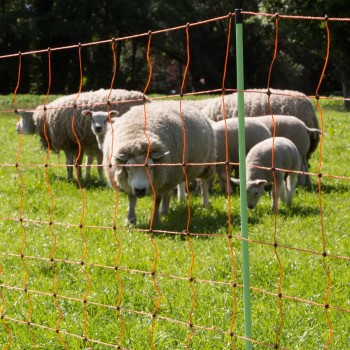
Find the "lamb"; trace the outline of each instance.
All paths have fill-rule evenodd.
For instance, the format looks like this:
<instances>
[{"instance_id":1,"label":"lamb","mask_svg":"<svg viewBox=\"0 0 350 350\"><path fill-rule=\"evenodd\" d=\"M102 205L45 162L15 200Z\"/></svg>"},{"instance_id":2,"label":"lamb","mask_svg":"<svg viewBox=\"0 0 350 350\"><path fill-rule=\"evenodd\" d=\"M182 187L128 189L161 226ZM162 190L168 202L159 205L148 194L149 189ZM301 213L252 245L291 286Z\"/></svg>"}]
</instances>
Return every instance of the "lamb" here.
<instances>
[{"instance_id":1,"label":"lamb","mask_svg":"<svg viewBox=\"0 0 350 350\"><path fill-rule=\"evenodd\" d=\"M205 207L210 205L208 190L208 180L214 175L215 169L213 164L215 147L214 133L210 121L193 108L183 106L180 118L180 111L178 102L170 102L166 104L150 103L146 108L146 122L147 138L144 129L145 123L144 108L134 107L113 124L114 134L113 141L111 129L107 131L103 146L104 164L108 179L112 179L116 186L128 193L129 206L127 220L132 224L136 224L136 216L135 209L137 198L143 198L153 187L155 194L155 204L153 220L156 223L160 221L159 206L162 198L162 214L167 214L170 194L176 186L186 180L184 169L189 182L199 177L202 187L202 203ZM184 138L183 125L185 130L186 142L184 146ZM172 164L168 166L161 166L164 164Z\"/></svg>"},{"instance_id":2,"label":"lamb","mask_svg":"<svg viewBox=\"0 0 350 350\"><path fill-rule=\"evenodd\" d=\"M262 116L250 118L245 118L246 122L252 119L257 119L258 122L262 122L270 131L272 135L279 136L287 138L293 142L297 148L300 156L301 166L300 170L307 173L309 170L307 158L310 147L310 139L314 139L322 132L319 129L307 127L304 122L294 116L284 115L273 115L273 120L271 115L265 115L267 116ZM310 189L311 187L311 182L309 174L298 174L298 185L305 186Z\"/></svg>"},{"instance_id":3,"label":"lamb","mask_svg":"<svg viewBox=\"0 0 350 350\"><path fill-rule=\"evenodd\" d=\"M288 115L294 116L301 120L309 127L319 129L319 123L315 111L311 102L306 95L298 91L294 91L274 89L270 89L270 100L273 114ZM271 114L268 98L267 91L262 89L254 89L250 90L246 90L244 94L244 103L245 115L251 117ZM222 102L222 98L217 98L210 101L202 111L207 117L215 121L223 119ZM225 95L225 104L226 118L237 117L238 115L237 93ZM316 149L319 142L319 134L314 134L310 135L310 148L308 151L307 158L308 160Z\"/></svg>"},{"instance_id":4,"label":"lamb","mask_svg":"<svg viewBox=\"0 0 350 350\"><path fill-rule=\"evenodd\" d=\"M86 179L90 177L90 168L92 163L93 157L97 157L98 164L102 164L102 153L98 146L95 136L91 130L90 121L80 113L88 107L92 110L107 110L111 104L120 113L125 113L132 105L142 104L148 100L141 92L135 91L129 91L120 89L110 90L99 89L101 90L80 93L79 95L74 94L61 97L57 99L45 106L38 106L33 112L19 111L21 117L15 129L24 134L33 134L34 132L39 135L43 147L47 148L49 143L50 149L54 151L64 151L66 156L67 172L68 179L72 179L73 175L73 164L81 165L84 151L87 155ZM103 179L103 168L99 167L99 175L101 182ZM81 178L81 170L79 165L78 168L78 178ZM46 139L44 128L46 128Z\"/></svg>"},{"instance_id":5,"label":"lamb","mask_svg":"<svg viewBox=\"0 0 350 350\"><path fill-rule=\"evenodd\" d=\"M105 135L108 129L113 121L113 117L114 118L118 117L119 113L119 112L114 110L109 112L101 111L96 111L96 112L88 110L85 110L81 112L85 116L91 119L91 128L93 133L96 137L99 149L102 151L103 143Z\"/></svg>"},{"instance_id":6,"label":"lamb","mask_svg":"<svg viewBox=\"0 0 350 350\"><path fill-rule=\"evenodd\" d=\"M216 162L226 162L226 136L225 129L227 129L228 155L228 161L231 163L239 163L238 133L238 119L236 118L226 119L226 126L224 120L213 123L213 127L216 141ZM264 123L256 118L245 118L245 138L246 154L257 143L271 137L272 135L270 131ZM216 164L216 170L220 185L223 190L227 189L226 170L226 164ZM228 173L230 175L233 167L235 170L237 175L238 165L228 165ZM232 188L230 184L228 189L232 194Z\"/></svg>"},{"instance_id":7,"label":"lamb","mask_svg":"<svg viewBox=\"0 0 350 350\"><path fill-rule=\"evenodd\" d=\"M297 172L300 168L300 158L298 150L292 141L283 137L274 137L262 141L254 146L249 152L246 159L247 169L246 177L247 205L249 209L254 209L263 193L265 186L274 182L274 177L271 167L274 165L275 169L276 189L273 185L272 194L272 203L271 208L275 213L278 209L278 201L279 199L289 205L291 205L297 181ZM274 144L274 164L272 162L272 148ZM231 178L232 182L239 184L239 179Z\"/></svg>"}]
</instances>

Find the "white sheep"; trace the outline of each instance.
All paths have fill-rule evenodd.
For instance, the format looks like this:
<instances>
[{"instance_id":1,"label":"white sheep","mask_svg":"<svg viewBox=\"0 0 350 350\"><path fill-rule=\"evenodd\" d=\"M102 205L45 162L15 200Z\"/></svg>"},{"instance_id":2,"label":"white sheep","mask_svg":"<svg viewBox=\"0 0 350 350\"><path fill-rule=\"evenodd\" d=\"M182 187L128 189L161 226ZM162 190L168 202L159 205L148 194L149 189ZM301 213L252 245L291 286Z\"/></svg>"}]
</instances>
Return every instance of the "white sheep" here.
<instances>
[{"instance_id":1,"label":"white sheep","mask_svg":"<svg viewBox=\"0 0 350 350\"><path fill-rule=\"evenodd\" d=\"M300 168L300 158L298 150L292 141L283 137L274 137L262 141L254 146L247 155L246 160L247 167L246 172L247 205L249 209L253 209L256 205L263 194L265 186L274 182L274 177L276 181L276 190L274 184L272 187L272 202L271 209L276 212L278 205L278 198L288 205L291 205L297 181L297 172ZM239 185L239 180L235 178L231 178L232 182ZM272 163L272 150L274 150L274 163ZM275 169L274 171L275 177L273 174L272 165Z\"/></svg>"},{"instance_id":2,"label":"white sheep","mask_svg":"<svg viewBox=\"0 0 350 350\"><path fill-rule=\"evenodd\" d=\"M207 105L213 103L214 100L220 100L223 98L219 97L208 97L204 98L193 99L187 100L189 99L183 99L182 101L185 106L189 106L201 111L207 107Z\"/></svg>"},{"instance_id":3,"label":"white sheep","mask_svg":"<svg viewBox=\"0 0 350 350\"><path fill-rule=\"evenodd\" d=\"M230 118L225 121L223 120L213 123L213 128L216 140L216 162L226 162L226 157L227 155L227 161L231 163L238 163L239 161L238 123L238 118ZM257 118L245 118L245 141L246 153L256 144L261 141L271 137L271 133L265 124ZM220 185L223 190L227 190L226 164L216 164L216 170ZM238 176L238 165L234 165L228 164L228 174L229 178L233 167L235 170ZM227 131L227 139L228 153L226 154L226 129ZM231 185L229 183L229 191L232 193Z\"/></svg>"},{"instance_id":4,"label":"white sheep","mask_svg":"<svg viewBox=\"0 0 350 350\"><path fill-rule=\"evenodd\" d=\"M169 103L151 103L144 108L133 107L119 119L107 133L104 142L103 149L105 170L108 174L107 178L111 180L120 188L127 192L129 201L128 220L132 224L136 223L135 207L137 198L143 197L154 189L156 198L153 219L155 223L160 221L159 206L162 198L162 213L167 213L170 194L176 186L186 180L184 173L185 169L188 182L199 177L202 184L202 205L206 206L210 205L207 180L213 176L215 171L215 166L209 163L214 163L214 135L210 121L193 108L183 106L180 113L179 102ZM112 140L112 128L114 136ZM161 164L172 164L167 166ZM147 136L145 132L145 124Z\"/></svg>"},{"instance_id":5,"label":"white sheep","mask_svg":"<svg viewBox=\"0 0 350 350\"><path fill-rule=\"evenodd\" d=\"M319 122L313 106L311 102L307 96L301 92L295 91L275 89L270 89L270 100L273 114L286 115L294 116L301 120L310 128L314 128L319 129ZM247 89L244 94L244 108L245 116L251 117L271 114L268 98L267 89ZM202 109L203 114L215 121L224 119L222 104L222 98L216 98L209 102L206 107ZM237 93L225 95L225 104L226 118L237 117L238 113ZM307 156L308 160L317 147L319 140L319 134L314 134L310 136L310 148Z\"/></svg>"},{"instance_id":6,"label":"white sheep","mask_svg":"<svg viewBox=\"0 0 350 350\"><path fill-rule=\"evenodd\" d=\"M314 128L310 128L305 125L305 123L298 118L288 115L272 115L274 116L268 115L256 117L246 118L245 121L252 120L257 120L257 122L261 122L271 131L271 135L283 137L287 138L293 142L297 148L299 152L301 163L300 171L307 173L310 171L309 170L307 158L310 147L310 139L314 139L319 135L321 134L321 130ZM306 186L307 188L311 188L311 183L310 176L307 174L299 174L298 179L298 184L302 186Z\"/></svg>"},{"instance_id":7,"label":"white sheep","mask_svg":"<svg viewBox=\"0 0 350 350\"><path fill-rule=\"evenodd\" d=\"M119 112L114 110L109 112L101 111L96 111L96 112L89 110L85 110L81 112L83 113L82 114L91 120L91 128L96 138L98 145L99 149L102 150L103 144L103 143L107 130L113 122L113 118L114 118L118 117L119 113Z\"/></svg>"},{"instance_id":8,"label":"white sheep","mask_svg":"<svg viewBox=\"0 0 350 350\"><path fill-rule=\"evenodd\" d=\"M72 179L73 173L72 166L75 164L80 165L85 152L87 156L86 178L89 178L93 157L97 157L98 165L102 164L102 153L97 144L96 138L91 129L91 124L90 120L83 116L81 112L88 108L92 110L102 110L115 109L120 113L125 113L132 105L141 104L148 100L141 92L118 89L111 90L99 89L101 90L79 93L61 97L57 99L45 106L38 106L33 112L19 111L20 119L16 126L16 130L24 134L31 134L35 133L39 135L44 148L47 148L49 143L50 149L54 151L64 151L66 159L68 179ZM102 167L98 167L100 180L103 181L103 172ZM81 173L80 166L78 166L78 177L81 178ZM43 130L45 125L46 132Z\"/></svg>"}]
</instances>

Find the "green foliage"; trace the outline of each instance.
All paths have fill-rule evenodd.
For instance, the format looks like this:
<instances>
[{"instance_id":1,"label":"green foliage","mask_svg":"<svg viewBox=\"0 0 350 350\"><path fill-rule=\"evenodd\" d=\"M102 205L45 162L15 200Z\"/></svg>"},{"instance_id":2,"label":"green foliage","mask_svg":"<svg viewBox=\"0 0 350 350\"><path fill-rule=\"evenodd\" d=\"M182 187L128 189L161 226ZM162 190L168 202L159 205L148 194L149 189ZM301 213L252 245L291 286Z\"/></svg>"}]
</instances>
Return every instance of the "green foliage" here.
<instances>
[{"instance_id":1,"label":"green foliage","mask_svg":"<svg viewBox=\"0 0 350 350\"><path fill-rule=\"evenodd\" d=\"M148 231L153 197L139 199L137 208L138 224L135 228L126 225L127 198L124 193L117 194L98 182L96 168L92 169L93 179L89 182L83 181L81 190L76 181L67 182L64 155L49 154L48 168L44 167L47 155L41 148L36 136L19 136L15 131L16 119L12 113L0 114L0 130L2 137L2 151L0 157L0 311L5 316L0 325L0 345L5 346L10 343L9 330L12 336L11 349L43 348L58 349L64 348L55 330L58 320L61 337L71 349L110 349L104 343L117 345L122 333L121 347L132 349L151 349L150 334L154 320L153 344L160 349L182 349L188 340L191 349L232 349L229 333L234 315L233 333L239 336L233 338L237 349L244 349L244 324L242 288L242 268L239 197L236 192L230 199L231 240L228 236L228 199L214 183L211 209L201 209L199 196L195 191L190 194L190 232L197 235L185 236L188 214L187 203L178 203L172 198L170 212L154 230L152 236ZM328 284L325 265L330 275L329 315L333 330L333 338L329 349L345 349L349 347L349 312L348 293L350 275L349 260L349 151L346 141L350 132L347 113L340 110L341 102L321 100L324 129L322 160L318 150L311 159L313 191L298 188L291 209L282 205L276 218L270 211L270 197L266 194L248 217L250 259L253 339L264 344L274 345L280 321L277 292L280 280L279 259L282 267L281 298L283 323L279 337L279 346L292 349L321 349L328 342L329 332L324 305ZM18 96L18 105L30 108L43 101L44 97ZM11 111L12 101L11 96L0 99L2 109ZM321 197L318 192L319 170L325 175L321 180ZM84 323L87 319L86 332L90 345L83 341ZM253 344L253 349L264 349L264 345ZM192 340L189 322L194 323ZM120 303L122 322L116 308ZM155 321L151 316L158 304ZM328 255L325 259L321 254L325 249ZM348 177L343 180L329 175ZM276 251L273 245L275 238L278 243ZM14 167L18 155L19 168ZM239 285L235 288L230 284L234 281ZM320 214L320 200L322 205L322 218ZM195 282L188 281L192 275ZM83 300L87 299L86 310Z\"/></svg>"},{"instance_id":2,"label":"green foliage","mask_svg":"<svg viewBox=\"0 0 350 350\"><path fill-rule=\"evenodd\" d=\"M74 1L52 0L48 1L36 0L16 1L2 0L0 7L0 55L62 47L67 49L51 51L51 94L75 93L80 85L80 65L77 44L104 41L97 45L81 47L83 89L88 90L109 87L112 81L114 62L112 50L112 38L118 39L194 23L228 15L238 8L248 11L310 16L349 17L348 1L260 1L224 0L212 2L182 0L177 2L155 0L129 1L105 1L93 2L85 0ZM315 93L323 67L327 42L324 22L317 20L280 19L278 53L272 72L271 83L274 87L298 90L308 94ZM190 59L185 92L218 89L222 88L223 70L226 53L229 19L191 26L189 30L190 46ZM152 82L147 92L168 94L173 91L179 92L187 59L187 46L185 29L160 33L152 36L150 56L153 66ZM275 18L245 15L244 20L245 69L248 73L245 86L251 88L266 87L268 74L274 52L275 36ZM116 72L115 87L144 90L150 69L146 58L148 35L126 40L117 40L115 44L116 62ZM325 95L337 93L348 97L350 76L348 47L349 23L331 21L329 25L331 38L331 52L325 77L320 94ZM19 89L21 93L46 93L48 86L48 51L22 57L21 82ZM1 95L13 92L17 84L18 57L1 59L0 70L2 81L0 88ZM235 29L232 25L226 77L226 88L235 88ZM68 50L69 45L76 45Z\"/></svg>"}]
</instances>

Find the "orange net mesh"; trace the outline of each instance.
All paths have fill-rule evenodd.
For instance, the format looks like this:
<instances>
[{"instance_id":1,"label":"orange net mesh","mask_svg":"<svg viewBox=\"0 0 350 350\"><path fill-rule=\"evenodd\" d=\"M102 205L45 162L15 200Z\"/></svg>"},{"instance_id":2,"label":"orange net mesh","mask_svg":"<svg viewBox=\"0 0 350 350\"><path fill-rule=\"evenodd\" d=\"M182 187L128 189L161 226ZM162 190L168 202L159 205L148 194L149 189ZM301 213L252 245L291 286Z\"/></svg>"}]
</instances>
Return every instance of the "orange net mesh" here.
<instances>
[{"instance_id":1,"label":"orange net mesh","mask_svg":"<svg viewBox=\"0 0 350 350\"><path fill-rule=\"evenodd\" d=\"M241 12L246 16L266 16L275 18L275 44L267 81L266 92L270 114L274 125L273 144L276 130L270 87L271 77L278 50L280 20L325 20L327 43L324 67L314 96L307 97L315 100L320 119L319 165L317 173L308 172L311 177L317 177L318 195L318 205L322 250L300 248L279 242L279 218L278 205L273 219L273 242L266 240L244 239L238 234L234 234L235 224L232 220L232 209L229 176L229 141L226 120L232 116L227 114L225 101L228 93L236 91L225 87L231 38L232 14L172 28L109 40L0 56L0 60L18 56L17 82L13 100L14 110L18 109L17 95L21 80L22 56L48 53L48 85L44 106L48 104L52 79L51 74L51 53L61 50L78 50L80 77L78 90L72 114L71 128L75 136L78 149L74 165L81 200L77 206L80 211L78 223L73 221L60 222L55 220L55 206L57 193L53 191L49 169L67 166L52 163L49 138L45 118L44 133L48 147L43 164L20 164L20 158L25 145L21 131L14 164L6 163L0 164L1 169L15 167L20 187L18 210L14 217L0 213L0 222L19 223L22 236L19 248L14 254L11 249L0 251L1 258L16 261L16 269L21 269L21 283L11 284L8 279L0 284L0 309L4 349L10 349L13 345L17 327L26 326L31 334L31 347L36 348L40 345L40 333L55 333L62 347L69 350L72 338L79 340L89 349L99 345L109 348L122 349L130 337L129 315L150 321L140 327L149 327L148 340L151 348L155 349L162 334L158 330L165 324L180 326L184 329L183 338L176 341L189 349L198 333L204 332L227 337L230 348L236 348L236 343L246 339L237 320L241 305L239 298L243 287L239 282L236 243L245 240L252 246L272 248L278 269L275 292L253 286L250 291L255 298L271 297L277 301L277 325L274 330L274 340L249 339L252 343L268 348L285 348L280 345L288 312L288 301L324 310L328 329L327 341L323 348L331 348L334 333L331 312L350 315L349 307L333 305L331 298L332 280L329 262L330 258L345 266L350 262L349 255L328 253L324 221L324 209L322 189L323 179L328 178L349 181L350 177L322 173L324 122L320 100L329 98L319 96L319 89L324 77L330 54L330 42L329 21L350 21L346 18L331 18L292 16L247 12ZM186 61L179 94L179 114L182 125L183 141L182 164L162 164L162 166L182 166L187 194L187 205L183 231L155 229L154 222L157 194L147 164L150 153L147 104L144 99L144 132L149 144L145 163L153 197L152 213L149 227L134 228L121 224L118 216L122 205L117 184L112 179L114 190L112 224L89 223L86 204L89 191L79 179L83 150L75 126L77 107L83 86L83 66L81 49L95 45L111 45L113 64L113 72L107 104L107 111L112 110L111 93L116 79L117 63L115 44L119 41L129 41L138 38L147 38L146 61L149 71L143 94L147 94L153 75L153 66L151 60L152 37L173 31L185 31ZM225 122L225 154L227 199L225 215L227 222L224 235L219 232L191 232L191 219L193 215L193 200L187 175L187 167L204 164L186 163L187 132L183 118L184 97L209 93L221 93L222 117ZM215 90L185 93L185 86L191 59L191 28L214 22L228 21L227 40L221 87ZM311 297L298 297L284 293L283 284L286 277L283 254L292 252L322 259L326 283L323 303L316 301ZM197 278L196 273L201 262L196 246L196 239L224 241L229 261L225 277L215 279ZM24 169L32 167L44 168L45 184L49 200L47 219L27 216L24 210L27 186ZM228 323L203 324L198 310L203 286L229 289ZM168 273L160 271L163 255L161 244L157 239L158 235L183 239L187 242L188 264L185 268L186 272ZM150 268L126 267L124 258L131 248L124 242L126 236L137 231L148 236L152 250ZM163 304L169 297L163 287L164 281L178 282L182 286L189 282L190 298L189 307L185 311L186 319L162 313ZM135 276L151 278L153 294L150 298L150 305L134 305L124 302L134 291L128 289L128 280ZM115 253L111 264L104 261L105 252L100 252L100 258L88 259L95 249L94 244L87 238L89 230L112 233ZM47 256L31 254L28 243L28 226L38 226L49 230L51 247ZM104 273L113 272L115 286L113 303L95 298L93 274L96 269ZM113 335L99 339L91 330L99 310L109 310L115 313ZM51 288L41 290L28 287L31 277L31 265L43 263L51 267ZM73 232L78 230L80 239L80 255L76 258L63 258L58 252L64 244L61 234L65 230ZM80 298L73 293L61 293L61 286L64 279L62 275L65 268L73 272L80 271L80 290ZM40 308L40 298L52 300L56 316L54 324L34 318L35 308ZM10 293L20 293L24 295L22 313L7 315L7 310L11 307L6 301ZM72 321L81 325L81 332L71 331L66 320L71 318L66 305L80 304L82 312L81 317ZM274 154L272 150L272 165L265 170L273 170L275 195L277 195L275 172L286 170L275 167ZM110 172L115 165L111 155L109 159ZM0 262L0 276L4 275L4 266ZM158 101L172 96L153 97ZM13 113L9 108L0 113ZM246 95L254 91L246 89ZM112 129L112 141L116 137ZM110 114L108 123L112 126ZM304 97L290 96L296 99ZM182 305L173 305L180 309Z\"/></svg>"}]
</instances>

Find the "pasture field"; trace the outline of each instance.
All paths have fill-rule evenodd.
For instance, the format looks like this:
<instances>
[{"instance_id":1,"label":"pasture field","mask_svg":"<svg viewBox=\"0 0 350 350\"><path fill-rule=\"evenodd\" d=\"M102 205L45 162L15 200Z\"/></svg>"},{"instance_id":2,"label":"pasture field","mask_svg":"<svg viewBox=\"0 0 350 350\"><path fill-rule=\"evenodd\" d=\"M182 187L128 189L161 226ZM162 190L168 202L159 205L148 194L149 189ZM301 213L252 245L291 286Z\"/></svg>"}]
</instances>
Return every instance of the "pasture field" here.
<instances>
[{"instance_id":1,"label":"pasture field","mask_svg":"<svg viewBox=\"0 0 350 350\"><path fill-rule=\"evenodd\" d=\"M197 350L244 348L244 327L239 194L227 198L214 183L211 209L201 209L199 195L191 191L189 229L190 234L186 235L189 211L186 203L178 203L172 198L170 213L149 233L149 222L153 201L151 196L137 201L138 225L130 228L125 222L127 207L127 195L106 188L98 179L96 166L92 170L92 180L87 182L66 181L65 154L47 153L41 149L38 137L30 135L19 136L15 131L16 117L13 113L0 113L1 154L0 164L0 349L111 349L115 348L138 349L182 349L186 347ZM318 148L311 160L313 190L297 188L292 207L280 206L277 217L270 212L270 198L267 194L262 197L256 209L248 213L250 267L252 335L254 349L272 348L278 342L279 348L316 350L326 348L336 350L350 348L350 143L350 114L343 111L341 102L321 101L325 134L322 144L322 160ZM43 96L18 95L17 100L18 108L32 108L45 100ZM0 110L13 110L13 96L2 96L0 100ZM319 192L317 172L321 160L321 196Z\"/></svg>"}]
</instances>

